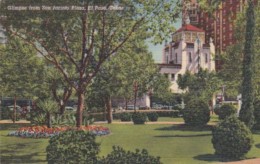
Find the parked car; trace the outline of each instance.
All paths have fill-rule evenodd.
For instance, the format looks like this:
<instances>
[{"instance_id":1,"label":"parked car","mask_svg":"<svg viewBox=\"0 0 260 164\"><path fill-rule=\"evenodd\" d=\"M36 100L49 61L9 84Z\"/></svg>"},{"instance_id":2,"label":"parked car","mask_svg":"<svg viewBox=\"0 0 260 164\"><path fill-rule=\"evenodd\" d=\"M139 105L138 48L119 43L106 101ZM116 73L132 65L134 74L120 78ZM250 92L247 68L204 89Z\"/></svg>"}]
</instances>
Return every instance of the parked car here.
<instances>
[{"instance_id":1,"label":"parked car","mask_svg":"<svg viewBox=\"0 0 260 164\"><path fill-rule=\"evenodd\" d=\"M20 106L16 105L16 112L22 112L22 108ZM14 109L14 105L10 105L12 106L7 106L10 111L13 111Z\"/></svg>"},{"instance_id":2,"label":"parked car","mask_svg":"<svg viewBox=\"0 0 260 164\"><path fill-rule=\"evenodd\" d=\"M67 111L71 111L76 112L77 109L70 106L66 106L65 109Z\"/></svg>"},{"instance_id":3,"label":"parked car","mask_svg":"<svg viewBox=\"0 0 260 164\"><path fill-rule=\"evenodd\" d=\"M134 110L134 106L135 105L127 105L127 110ZM140 108L137 106L135 108L137 110Z\"/></svg>"},{"instance_id":4,"label":"parked car","mask_svg":"<svg viewBox=\"0 0 260 164\"><path fill-rule=\"evenodd\" d=\"M140 106L140 108L138 109L143 110L149 110L149 107L145 106Z\"/></svg>"}]
</instances>

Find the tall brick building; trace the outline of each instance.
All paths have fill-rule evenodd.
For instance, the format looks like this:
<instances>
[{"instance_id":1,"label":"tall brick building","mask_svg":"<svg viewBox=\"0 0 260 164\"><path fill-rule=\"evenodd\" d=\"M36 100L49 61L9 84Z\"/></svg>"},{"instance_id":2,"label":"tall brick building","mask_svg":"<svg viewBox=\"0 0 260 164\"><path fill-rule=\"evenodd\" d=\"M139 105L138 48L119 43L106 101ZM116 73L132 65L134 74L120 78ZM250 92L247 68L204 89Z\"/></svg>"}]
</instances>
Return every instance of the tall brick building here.
<instances>
[{"instance_id":1,"label":"tall brick building","mask_svg":"<svg viewBox=\"0 0 260 164\"><path fill-rule=\"evenodd\" d=\"M202 11L199 6L200 5L196 2L199 0L183 0L183 12L182 23L184 24L185 20L189 17L190 21L191 24L200 28L204 30L205 32L205 41L207 45L210 41L210 38L212 38L216 49L216 70L222 69L221 68L221 62L218 58L218 55L223 51L225 51L227 46L234 44L235 40L234 39L234 20L236 19L237 13L241 12L243 10L244 2L246 0L226 0L220 4L219 9L216 11L211 15Z\"/></svg>"}]
</instances>

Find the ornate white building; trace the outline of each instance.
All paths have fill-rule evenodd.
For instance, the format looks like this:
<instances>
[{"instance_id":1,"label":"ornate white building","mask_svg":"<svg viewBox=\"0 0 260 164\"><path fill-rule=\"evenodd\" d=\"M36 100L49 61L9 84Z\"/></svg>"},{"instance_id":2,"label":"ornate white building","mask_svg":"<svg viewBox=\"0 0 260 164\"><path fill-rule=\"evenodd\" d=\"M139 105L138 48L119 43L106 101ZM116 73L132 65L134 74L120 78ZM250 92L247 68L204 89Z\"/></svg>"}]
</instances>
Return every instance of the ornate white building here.
<instances>
[{"instance_id":1,"label":"ornate white building","mask_svg":"<svg viewBox=\"0 0 260 164\"><path fill-rule=\"evenodd\" d=\"M174 33L172 35L172 41L168 44L166 44L163 51L162 62L163 63L159 64L160 70L161 73L168 77L172 84L171 87L171 91L175 93L179 93L184 92L178 88L177 79L179 74L185 74L186 71L190 71L192 73L198 72L199 68L206 69L210 71L215 71L215 63L214 59L215 53L215 46L211 40L209 44L205 44L205 31L187 23L188 24L184 25Z\"/></svg>"}]
</instances>

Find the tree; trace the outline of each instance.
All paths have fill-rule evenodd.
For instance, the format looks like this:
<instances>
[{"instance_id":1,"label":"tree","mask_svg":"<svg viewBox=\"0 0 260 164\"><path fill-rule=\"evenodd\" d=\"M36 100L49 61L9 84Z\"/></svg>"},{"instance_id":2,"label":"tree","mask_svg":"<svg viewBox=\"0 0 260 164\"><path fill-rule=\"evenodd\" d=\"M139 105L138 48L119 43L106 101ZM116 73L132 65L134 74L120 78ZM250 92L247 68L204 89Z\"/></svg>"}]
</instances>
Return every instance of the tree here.
<instances>
[{"instance_id":1,"label":"tree","mask_svg":"<svg viewBox=\"0 0 260 164\"><path fill-rule=\"evenodd\" d=\"M47 127L50 128L52 127L51 119L51 115L57 112L58 110L58 104L54 101L50 99L45 99L47 100L39 101L37 105L37 106L45 112L46 116L47 123Z\"/></svg>"},{"instance_id":2,"label":"tree","mask_svg":"<svg viewBox=\"0 0 260 164\"><path fill-rule=\"evenodd\" d=\"M59 112L61 115L64 114L65 108L67 104L69 99L73 93L73 88L64 81L64 80L57 70L50 68L46 67L48 68L45 68L46 76L45 82L48 84L49 90L52 94L52 96L55 100L59 106Z\"/></svg>"},{"instance_id":3,"label":"tree","mask_svg":"<svg viewBox=\"0 0 260 164\"><path fill-rule=\"evenodd\" d=\"M248 7L246 12L246 16L247 20L246 23L245 44L243 62L243 70L242 74L243 78L242 85L242 104L241 109L239 115L240 120L244 122L250 129L253 127L254 123L254 108L253 101L254 103L253 80L253 67L254 51L253 47L254 41L255 19L254 8L253 0L248 0Z\"/></svg>"},{"instance_id":4,"label":"tree","mask_svg":"<svg viewBox=\"0 0 260 164\"><path fill-rule=\"evenodd\" d=\"M5 18L2 22L7 32L25 41L36 49L39 54L41 55L59 71L68 84L75 89L78 98L77 121L76 127L82 126L82 116L84 105L84 97L86 93L86 88L99 71L103 63L112 55L117 53L120 48L134 35L140 35L139 30L144 29L155 35L154 40L161 42L164 34L168 35L173 30L168 26L173 26L172 22L179 16L180 2L174 0L152 1L136 1L128 0L124 1L106 0L99 1L93 0L58 0L54 2L50 0L27 0L26 2L14 0L2 0L1 11ZM24 6L44 4L54 9L53 6L64 6L64 2L68 6L76 6L83 7L85 10L77 11L59 11L55 10L45 11L36 11L27 10L22 12L18 11L7 10L7 5L20 4ZM117 11L105 9L116 5L125 6L124 10ZM78 73L76 78L71 75L66 66L70 67ZM102 8L97 8L94 6L102 6Z\"/></svg>"},{"instance_id":5,"label":"tree","mask_svg":"<svg viewBox=\"0 0 260 164\"><path fill-rule=\"evenodd\" d=\"M219 90L221 86L222 82L217 76L216 73L212 72L207 71L209 70L204 70L200 69L198 73L192 74L188 71L183 75L179 75L178 78L177 82L180 89L188 91L184 94L186 94L186 100L188 100L194 98L198 98L202 99L206 101L210 101L212 98L215 92Z\"/></svg>"},{"instance_id":6,"label":"tree","mask_svg":"<svg viewBox=\"0 0 260 164\"><path fill-rule=\"evenodd\" d=\"M245 41L246 21L247 20L246 16L245 11L242 12L237 15L236 21L235 19L234 24L234 38L237 42L235 44L228 47L226 53L222 54L223 64L222 70L220 70L220 76L223 80L227 86L226 93L229 95L233 96L237 96L241 91L243 61L244 56L243 54ZM255 7L255 31L253 47L255 54L259 54L260 50L260 42L259 44L260 37L259 33L260 25L260 9L259 5ZM254 90L253 92L255 96L255 99L260 99L260 88L258 87L260 83L260 78L257 76L252 76L253 80ZM260 73L260 59L259 55L255 55L252 61L253 63L253 69L254 75L256 75Z\"/></svg>"},{"instance_id":7,"label":"tree","mask_svg":"<svg viewBox=\"0 0 260 164\"><path fill-rule=\"evenodd\" d=\"M112 110L111 97L122 97L125 99L126 105L125 107L127 108L127 103L131 100L135 100L135 96L140 97L149 92L153 88L158 88L159 85L161 85L158 80L163 81L159 77L159 71L157 67L152 58L152 55L148 52L147 47L144 42L140 37L134 41L136 42L130 42L133 44L126 44L123 49L118 52L116 56L111 56L109 60L106 61L101 69L97 75L94 79L94 82L91 86L93 92L98 99L103 99L103 103L106 109L108 123L112 123ZM138 90L134 91L134 84L138 84Z\"/></svg>"},{"instance_id":8,"label":"tree","mask_svg":"<svg viewBox=\"0 0 260 164\"><path fill-rule=\"evenodd\" d=\"M14 97L14 106L16 106L16 97L22 97L35 98L37 93L39 96L44 94L44 90L45 86L42 83L41 79L39 78L39 74L43 74L44 69L44 65L41 59L36 56L36 51L32 47L25 45L25 43L13 38L8 41L5 47L2 47L0 55L1 60L0 65L0 76L1 86L7 91L3 93L6 96ZM14 111L14 117L16 117L16 110L12 110ZM16 119L14 118L15 122ZM13 108L16 109L16 107Z\"/></svg>"}]
</instances>

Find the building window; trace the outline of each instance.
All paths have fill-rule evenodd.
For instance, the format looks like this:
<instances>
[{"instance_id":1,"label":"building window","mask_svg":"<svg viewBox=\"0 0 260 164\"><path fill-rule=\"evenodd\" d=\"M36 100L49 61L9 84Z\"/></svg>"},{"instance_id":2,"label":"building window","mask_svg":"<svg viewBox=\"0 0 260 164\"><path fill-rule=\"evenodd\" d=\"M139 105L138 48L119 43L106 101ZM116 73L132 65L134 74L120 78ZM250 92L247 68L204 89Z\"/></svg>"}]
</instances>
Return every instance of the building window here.
<instances>
[{"instance_id":1,"label":"building window","mask_svg":"<svg viewBox=\"0 0 260 164\"><path fill-rule=\"evenodd\" d=\"M166 59L167 64L169 64L169 61L168 56L167 54Z\"/></svg>"},{"instance_id":2,"label":"building window","mask_svg":"<svg viewBox=\"0 0 260 164\"><path fill-rule=\"evenodd\" d=\"M189 62L192 63L192 56L190 51L189 54Z\"/></svg>"},{"instance_id":3,"label":"building window","mask_svg":"<svg viewBox=\"0 0 260 164\"><path fill-rule=\"evenodd\" d=\"M208 55L209 54L205 53L205 63L208 63Z\"/></svg>"},{"instance_id":4,"label":"building window","mask_svg":"<svg viewBox=\"0 0 260 164\"><path fill-rule=\"evenodd\" d=\"M176 52L175 56L176 62L174 63L178 63L178 54Z\"/></svg>"},{"instance_id":5,"label":"building window","mask_svg":"<svg viewBox=\"0 0 260 164\"><path fill-rule=\"evenodd\" d=\"M171 74L171 81L175 81L175 74Z\"/></svg>"}]
</instances>

